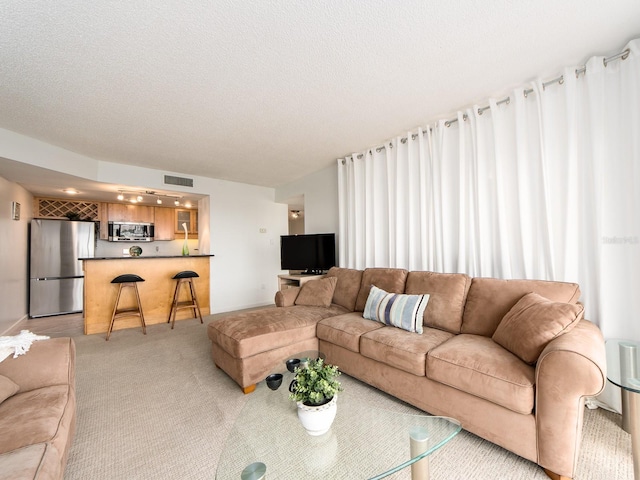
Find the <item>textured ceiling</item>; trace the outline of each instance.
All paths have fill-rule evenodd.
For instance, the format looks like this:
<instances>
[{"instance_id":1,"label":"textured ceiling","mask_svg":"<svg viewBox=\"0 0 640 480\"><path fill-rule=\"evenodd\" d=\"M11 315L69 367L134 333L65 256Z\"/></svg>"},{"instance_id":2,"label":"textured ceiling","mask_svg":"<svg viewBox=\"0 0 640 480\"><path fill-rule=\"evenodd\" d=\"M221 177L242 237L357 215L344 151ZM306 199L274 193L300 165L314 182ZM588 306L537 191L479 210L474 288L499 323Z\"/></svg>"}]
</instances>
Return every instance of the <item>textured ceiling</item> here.
<instances>
[{"instance_id":1,"label":"textured ceiling","mask_svg":"<svg viewBox=\"0 0 640 480\"><path fill-rule=\"evenodd\" d=\"M636 0L438 1L291 1L237 0L130 1L0 0L2 31L0 38L0 127L102 160L266 186L279 186L335 163L335 159L362 150L408 130L445 117L457 109L496 96L537 77L552 79L564 66L581 65L590 55L616 53L627 41L640 35L640 1Z\"/></svg>"}]
</instances>

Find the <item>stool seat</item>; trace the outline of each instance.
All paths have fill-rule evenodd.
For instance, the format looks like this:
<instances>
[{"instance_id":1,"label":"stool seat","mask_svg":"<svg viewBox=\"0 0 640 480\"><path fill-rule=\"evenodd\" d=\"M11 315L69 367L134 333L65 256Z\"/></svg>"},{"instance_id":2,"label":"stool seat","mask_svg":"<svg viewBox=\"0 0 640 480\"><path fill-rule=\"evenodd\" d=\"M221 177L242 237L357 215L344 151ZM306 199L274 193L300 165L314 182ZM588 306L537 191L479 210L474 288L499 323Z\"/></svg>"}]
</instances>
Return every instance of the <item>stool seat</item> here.
<instances>
[{"instance_id":1,"label":"stool seat","mask_svg":"<svg viewBox=\"0 0 640 480\"><path fill-rule=\"evenodd\" d=\"M193 314L199 318L202 324L203 320L197 299L196 293L192 279L200 277L195 271L186 270L177 273L171 278L177 280L172 303L167 323L171 322L171 329L173 329L175 324L175 318L178 310L185 309L189 309L193 310ZM189 289L186 293L190 294L190 299L186 301L179 301L180 289L182 284L188 284Z\"/></svg>"},{"instance_id":2,"label":"stool seat","mask_svg":"<svg viewBox=\"0 0 640 480\"><path fill-rule=\"evenodd\" d=\"M139 276L134 274L123 274L118 276L111 280L111 283L119 283L140 282L144 282L145 280Z\"/></svg>"},{"instance_id":3,"label":"stool seat","mask_svg":"<svg viewBox=\"0 0 640 480\"><path fill-rule=\"evenodd\" d=\"M182 271L176 274L171 278L175 279L190 278L195 278L200 276L196 272L186 270L188 271Z\"/></svg>"},{"instance_id":4,"label":"stool seat","mask_svg":"<svg viewBox=\"0 0 640 480\"><path fill-rule=\"evenodd\" d=\"M128 316L139 316L143 332L146 336L146 326L142 309L139 293L137 286L137 282L143 282L146 280L135 274L122 274L111 280L111 284L118 284L118 291L111 319L106 338L107 342L109 340L114 324L116 318ZM128 287L134 289L136 304L135 306L124 308L118 308L122 290Z\"/></svg>"}]
</instances>

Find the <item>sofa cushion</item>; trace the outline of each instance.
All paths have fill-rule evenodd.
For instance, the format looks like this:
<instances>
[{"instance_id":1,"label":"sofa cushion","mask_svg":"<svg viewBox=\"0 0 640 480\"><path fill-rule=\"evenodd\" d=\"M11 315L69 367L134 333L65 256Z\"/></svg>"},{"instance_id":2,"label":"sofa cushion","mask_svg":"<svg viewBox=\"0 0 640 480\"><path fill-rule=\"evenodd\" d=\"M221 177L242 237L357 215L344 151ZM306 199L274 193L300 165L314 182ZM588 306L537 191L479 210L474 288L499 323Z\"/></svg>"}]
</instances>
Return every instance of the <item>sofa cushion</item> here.
<instances>
[{"instance_id":1,"label":"sofa cushion","mask_svg":"<svg viewBox=\"0 0 640 480\"><path fill-rule=\"evenodd\" d=\"M371 286L375 285L379 288L391 293L404 293L407 274L407 270L392 268L369 268L364 270L360 287L355 307L355 311L363 312L368 297Z\"/></svg>"},{"instance_id":2,"label":"sofa cushion","mask_svg":"<svg viewBox=\"0 0 640 480\"><path fill-rule=\"evenodd\" d=\"M405 289L405 294L430 294L429 302L424 313L424 325L444 330L453 333L460 333L464 308L467 294L471 284L471 278L465 274L449 274L421 271L408 272Z\"/></svg>"},{"instance_id":3,"label":"sofa cushion","mask_svg":"<svg viewBox=\"0 0 640 480\"><path fill-rule=\"evenodd\" d=\"M43 442L7 452L0 453L0 462L1 468L0 475L0 479L58 479L63 478L63 466L61 463L61 455L52 444Z\"/></svg>"},{"instance_id":4,"label":"sofa cushion","mask_svg":"<svg viewBox=\"0 0 640 480\"><path fill-rule=\"evenodd\" d=\"M545 346L554 338L571 330L583 316L584 308L581 304L571 304L551 301L535 293L531 293L522 297L510 311L504 317L493 335L493 340L529 364L533 364L537 361Z\"/></svg>"},{"instance_id":5,"label":"sofa cushion","mask_svg":"<svg viewBox=\"0 0 640 480\"><path fill-rule=\"evenodd\" d=\"M0 374L0 403L4 402L8 398L14 395L19 390L19 386L14 382L10 379Z\"/></svg>"},{"instance_id":6,"label":"sofa cushion","mask_svg":"<svg viewBox=\"0 0 640 480\"><path fill-rule=\"evenodd\" d=\"M55 437L64 434L59 430L63 428L61 420L66 409L76 406L68 385L54 385L16 394L0 404L0 432L11 432L11 435L0 435L0 452L6 452L34 444L53 441ZM69 435L68 431L63 435Z\"/></svg>"},{"instance_id":7,"label":"sofa cushion","mask_svg":"<svg viewBox=\"0 0 640 480\"><path fill-rule=\"evenodd\" d=\"M478 335L460 334L428 352L426 364L426 376L431 379L492 402L518 413L530 414L534 409L535 379L535 369L487 337Z\"/></svg>"},{"instance_id":8,"label":"sofa cushion","mask_svg":"<svg viewBox=\"0 0 640 480\"><path fill-rule=\"evenodd\" d=\"M317 322L325 318L342 314L346 312L345 308L335 305L329 307L295 306L266 308L235 314L212 321L208 324L207 331L208 337L233 357L238 358L243 358L291 344L297 343L307 338L315 338Z\"/></svg>"},{"instance_id":9,"label":"sofa cushion","mask_svg":"<svg viewBox=\"0 0 640 480\"><path fill-rule=\"evenodd\" d=\"M11 356L0 363L0 374L7 377L20 386L21 391L25 391L52 385L68 384L75 385L75 344L72 338L66 337L59 337L46 340L34 342L27 353L14 358Z\"/></svg>"},{"instance_id":10,"label":"sofa cushion","mask_svg":"<svg viewBox=\"0 0 640 480\"><path fill-rule=\"evenodd\" d=\"M323 340L342 347L357 353L360 351L360 338L363 334L385 327L380 323L371 321L363 318L360 312L353 312L342 315L324 319L318 323L316 334L319 340Z\"/></svg>"},{"instance_id":11,"label":"sofa cushion","mask_svg":"<svg viewBox=\"0 0 640 480\"><path fill-rule=\"evenodd\" d=\"M580 296L580 290L578 285L574 283L559 282L539 280L503 280L491 278L473 278L467 297L464 312L461 332L491 337L507 312L526 294L533 292L555 302L576 303Z\"/></svg>"},{"instance_id":12,"label":"sofa cushion","mask_svg":"<svg viewBox=\"0 0 640 480\"><path fill-rule=\"evenodd\" d=\"M285 307L294 305L298 295L300 291L300 287L296 286L295 287L291 286L282 290L277 291L274 298L274 302L277 307Z\"/></svg>"},{"instance_id":13,"label":"sofa cushion","mask_svg":"<svg viewBox=\"0 0 640 480\"><path fill-rule=\"evenodd\" d=\"M425 361L427 352L451 338L454 334L431 328L425 327L422 335L410 335L404 331L390 326L374 330L362 335L360 339L360 353L364 356L415 375L420 376L425 376Z\"/></svg>"},{"instance_id":14,"label":"sofa cushion","mask_svg":"<svg viewBox=\"0 0 640 480\"><path fill-rule=\"evenodd\" d=\"M424 311L429 300L429 294L413 295L389 293L372 284L370 291L363 313L363 318L380 322L386 325L396 327L414 333L422 334L423 330L423 325Z\"/></svg>"},{"instance_id":15,"label":"sofa cushion","mask_svg":"<svg viewBox=\"0 0 640 480\"><path fill-rule=\"evenodd\" d=\"M358 294L360 289L363 271L359 270L335 267L333 267L327 272L327 277L335 277L338 279L336 285L332 302L345 308L350 311L354 311Z\"/></svg>"},{"instance_id":16,"label":"sofa cushion","mask_svg":"<svg viewBox=\"0 0 640 480\"><path fill-rule=\"evenodd\" d=\"M326 307L330 307L337 281L337 277L326 277L321 279L307 281L302 286L295 300L295 305L319 306Z\"/></svg>"}]
</instances>

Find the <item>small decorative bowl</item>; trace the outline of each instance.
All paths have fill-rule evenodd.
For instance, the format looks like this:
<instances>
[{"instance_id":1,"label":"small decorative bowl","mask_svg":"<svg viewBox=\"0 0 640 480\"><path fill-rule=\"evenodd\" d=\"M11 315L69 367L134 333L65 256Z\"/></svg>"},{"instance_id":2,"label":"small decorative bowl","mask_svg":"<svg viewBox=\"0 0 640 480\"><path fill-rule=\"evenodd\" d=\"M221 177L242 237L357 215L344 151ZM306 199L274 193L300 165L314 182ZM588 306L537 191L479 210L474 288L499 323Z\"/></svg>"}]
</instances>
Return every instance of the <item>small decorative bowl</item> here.
<instances>
[{"instance_id":1,"label":"small decorative bowl","mask_svg":"<svg viewBox=\"0 0 640 480\"><path fill-rule=\"evenodd\" d=\"M131 256L140 256L142 252L142 248L138 246L132 246L131 248L130 246L129 252Z\"/></svg>"},{"instance_id":2,"label":"small decorative bowl","mask_svg":"<svg viewBox=\"0 0 640 480\"><path fill-rule=\"evenodd\" d=\"M300 363L300 359L294 358L286 361L286 366L289 372L294 372L296 367L298 367Z\"/></svg>"},{"instance_id":3,"label":"small decorative bowl","mask_svg":"<svg viewBox=\"0 0 640 480\"><path fill-rule=\"evenodd\" d=\"M275 391L279 388L283 380L283 375L279 373L275 373L277 374L271 374L266 377L266 381L268 388Z\"/></svg>"}]
</instances>

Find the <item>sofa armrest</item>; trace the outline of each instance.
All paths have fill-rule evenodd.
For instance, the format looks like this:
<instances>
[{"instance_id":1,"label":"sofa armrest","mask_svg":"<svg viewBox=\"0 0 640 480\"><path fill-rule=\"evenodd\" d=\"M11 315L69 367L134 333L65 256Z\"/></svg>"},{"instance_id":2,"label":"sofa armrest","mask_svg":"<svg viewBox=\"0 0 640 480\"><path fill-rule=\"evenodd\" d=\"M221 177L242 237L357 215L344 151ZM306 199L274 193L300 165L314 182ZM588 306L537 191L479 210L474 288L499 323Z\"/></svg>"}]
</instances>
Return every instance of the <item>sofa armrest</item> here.
<instances>
[{"instance_id":1,"label":"sofa armrest","mask_svg":"<svg viewBox=\"0 0 640 480\"><path fill-rule=\"evenodd\" d=\"M291 287L277 292L276 291L275 299L275 303L277 307L282 307L293 306L300 290L300 287Z\"/></svg>"},{"instance_id":2,"label":"sofa armrest","mask_svg":"<svg viewBox=\"0 0 640 480\"><path fill-rule=\"evenodd\" d=\"M0 374L9 378L20 387L19 393L53 385L70 385L73 389L75 385L75 344L72 338L62 337L34 342L26 353L15 358L11 355L0 363Z\"/></svg>"},{"instance_id":3,"label":"sofa armrest","mask_svg":"<svg viewBox=\"0 0 640 480\"><path fill-rule=\"evenodd\" d=\"M604 389L606 382L606 359L604 339L599 328L587 320L583 320L569 332L555 339L546 346L538 360L536 368L536 419L538 442L538 463L545 468L557 474L573 478L578 457L584 408L584 397L597 395Z\"/></svg>"}]
</instances>

